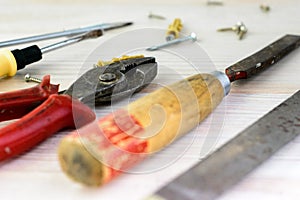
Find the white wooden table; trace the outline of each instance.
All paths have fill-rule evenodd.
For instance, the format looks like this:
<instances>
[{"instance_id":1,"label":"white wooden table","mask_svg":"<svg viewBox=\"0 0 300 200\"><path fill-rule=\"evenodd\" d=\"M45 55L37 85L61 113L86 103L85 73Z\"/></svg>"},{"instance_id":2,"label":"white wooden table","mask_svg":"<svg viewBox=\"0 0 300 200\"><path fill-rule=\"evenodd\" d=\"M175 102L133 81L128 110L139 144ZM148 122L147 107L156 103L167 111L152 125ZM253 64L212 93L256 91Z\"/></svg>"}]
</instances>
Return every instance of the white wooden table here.
<instances>
[{"instance_id":1,"label":"white wooden table","mask_svg":"<svg viewBox=\"0 0 300 200\"><path fill-rule=\"evenodd\" d=\"M285 1L281 0L265 0L271 7L270 13L263 13L259 8L261 1L224 1L224 6L207 6L205 1L188 0L184 1L98 1L75 1L67 0L61 1L49 0L41 1L31 0L25 3L15 0L0 2L0 41L4 40L106 22L133 21L133 26L108 32L101 38L80 43L45 55L43 60L20 71L12 78L0 80L0 92L10 91L33 86L36 83L24 83L23 76L27 73L40 77L49 73L53 83L59 83L62 89L66 89L82 72L82 66L98 46L99 58L111 58L116 50L127 44L116 45L106 49L100 48L114 42L114 37L143 28L151 30L165 29L175 17L180 17L184 22L183 34L197 33L199 39L197 44L185 44L185 48L194 47L207 55L199 58L196 51L187 52L183 57L200 64L195 69L182 59L177 60L169 54L153 53L161 64L160 73L154 83L161 84L169 83L196 71L223 70L231 64L254 52L287 33L300 34L300 3L296 0ZM165 150L149 159L133 170L139 174L125 174L114 181L100 188L87 188L71 181L60 170L56 152L57 146L61 138L71 130L62 131L22 156L0 165L0 189L1 199L7 200L14 199L81 199L97 199L113 200L126 199L137 200L145 197L204 157L208 153L227 141L288 97L300 88L300 49L295 51L275 66L250 80L233 83L231 92L212 115L193 131ZM247 177L239 184L220 198L224 200L241 199L253 199L260 200L299 199L300 167L300 137L285 147ZM234 33L217 33L216 28L233 25L238 21L243 21L249 30L244 40L239 41ZM164 38L149 35L144 44L136 43L137 47L154 42L163 42ZM177 159L163 166L159 165L169 154L180 153ZM149 11L165 16L167 20L148 19ZM97 109L98 116L111 112L110 107ZM51 43L51 40L36 43L43 46ZM190 147L183 152L178 150L183 146ZM140 38L133 37L129 41L133 43ZM175 76L170 76L170 69L174 70ZM23 48L25 44L9 48ZM137 97L150 91L146 89ZM9 123L5 122L1 126Z\"/></svg>"}]
</instances>

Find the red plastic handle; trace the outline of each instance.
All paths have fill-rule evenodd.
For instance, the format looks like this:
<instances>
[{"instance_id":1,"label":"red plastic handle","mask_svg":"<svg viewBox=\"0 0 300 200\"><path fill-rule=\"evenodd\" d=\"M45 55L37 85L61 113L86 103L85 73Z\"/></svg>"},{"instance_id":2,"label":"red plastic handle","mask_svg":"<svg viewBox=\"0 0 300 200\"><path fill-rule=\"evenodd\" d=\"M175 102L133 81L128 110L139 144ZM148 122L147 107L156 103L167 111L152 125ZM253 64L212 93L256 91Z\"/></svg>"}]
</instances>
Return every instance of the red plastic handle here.
<instances>
[{"instance_id":1,"label":"red plastic handle","mask_svg":"<svg viewBox=\"0 0 300 200\"><path fill-rule=\"evenodd\" d=\"M96 118L94 112L88 107L77 100L72 99L69 95L59 95L55 94L50 96L46 101L31 112L23 117L19 120L1 129L0 130L0 161L2 161L17 155L33 147L61 129L66 128L78 128L93 121Z\"/></svg>"},{"instance_id":2,"label":"red plastic handle","mask_svg":"<svg viewBox=\"0 0 300 200\"><path fill-rule=\"evenodd\" d=\"M26 89L15 91L4 93L0 93L0 122L3 121L19 118L28 113L33 109L39 105L44 101L52 94L57 94L59 85L50 84L50 76L48 75L43 78L43 80L39 85Z\"/></svg>"}]
</instances>

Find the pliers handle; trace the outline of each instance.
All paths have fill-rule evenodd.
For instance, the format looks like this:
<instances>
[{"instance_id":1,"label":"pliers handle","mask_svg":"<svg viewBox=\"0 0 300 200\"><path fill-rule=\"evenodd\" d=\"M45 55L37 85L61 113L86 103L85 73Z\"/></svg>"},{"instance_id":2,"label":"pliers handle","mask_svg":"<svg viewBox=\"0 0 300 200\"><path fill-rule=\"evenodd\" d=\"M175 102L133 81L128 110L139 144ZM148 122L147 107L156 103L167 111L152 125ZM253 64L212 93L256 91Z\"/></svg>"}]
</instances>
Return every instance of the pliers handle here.
<instances>
[{"instance_id":1,"label":"pliers handle","mask_svg":"<svg viewBox=\"0 0 300 200\"><path fill-rule=\"evenodd\" d=\"M95 116L94 112L88 107L77 100L73 99L68 95L57 95L58 85L50 84L50 76L45 76L41 84L31 88L3 94L0 94L0 112L1 110L0 119L1 121L13 119L23 116L19 120L8 125L0 130L0 161L2 161L17 155L31 148L63 128L78 128L94 120ZM28 115L22 116L29 111Z\"/></svg>"},{"instance_id":2,"label":"pliers handle","mask_svg":"<svg viewBox=\"0 0 300 200\"><path fill-rule=\"evenodd\" d=\"M50 84L50 76L48 75L43 78L43 80L39 85L26 89L4 93L0 93L0 122L3 121L19 118L28 113L43 102L52 94L58 94L59 85Z\"/></svg>"}]
</instances>

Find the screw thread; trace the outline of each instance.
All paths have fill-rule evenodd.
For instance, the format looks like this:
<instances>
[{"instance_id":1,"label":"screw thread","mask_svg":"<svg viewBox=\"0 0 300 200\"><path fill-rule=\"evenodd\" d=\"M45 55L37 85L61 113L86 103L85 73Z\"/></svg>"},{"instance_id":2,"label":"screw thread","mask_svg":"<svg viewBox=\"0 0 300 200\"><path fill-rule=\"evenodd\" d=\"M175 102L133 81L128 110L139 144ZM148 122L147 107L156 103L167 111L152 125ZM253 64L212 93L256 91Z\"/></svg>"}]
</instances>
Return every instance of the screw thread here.
<instances>
[{"instance_id":1,"label":"screw thread","mask_svg":"<svg viewBox=\"0 0 300 200\"><path fill-rule=\"evenodd\" d=\"M27 82L33 82L40 83L43 81L40 79L35 77L31 77L30 74L26 74L24 77L24 80Z\"/></svg>"}]
</instances>

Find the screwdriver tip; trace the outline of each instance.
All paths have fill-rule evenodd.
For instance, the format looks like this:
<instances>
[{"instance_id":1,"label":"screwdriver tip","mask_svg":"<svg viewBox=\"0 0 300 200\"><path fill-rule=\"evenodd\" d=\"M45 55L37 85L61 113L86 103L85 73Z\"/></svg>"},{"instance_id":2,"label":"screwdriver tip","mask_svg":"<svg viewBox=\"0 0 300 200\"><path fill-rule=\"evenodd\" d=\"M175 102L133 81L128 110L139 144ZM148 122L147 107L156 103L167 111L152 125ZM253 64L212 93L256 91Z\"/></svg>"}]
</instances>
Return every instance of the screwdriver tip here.
<instances>
[{"instance_id":1,"label":"screwdriver tip","mask_svg":"<svg viewBox=\"0 0 300 200\"><path fill-rule=\"evenodd\" d=\"M110 23L103 25L102 24L102 28L106 31L106 30L110 30L123 27L128 26L133 24L133 22L118 22L114 23Z\"/></svg>"},{"instance_id":2,"label":"screwdriver tip","mask_svg":"<svg viewBox=\"0 0 300 200\"><path fill-rule=\"evenodd\" d=\"M154 51L160 49L156 46L154 46L147 48L146 51Z\"/></svg>"},{"instance_id":3,"label":"screwdriver tip","mask_svg":"<svg viewBox=\"0 0 300 200\"><path fill-rule=\"evenodd\" d=\"M124 23L124 26L132 25L134 23L132 22L128 22Z\"/></svg>"}]
</instances>

